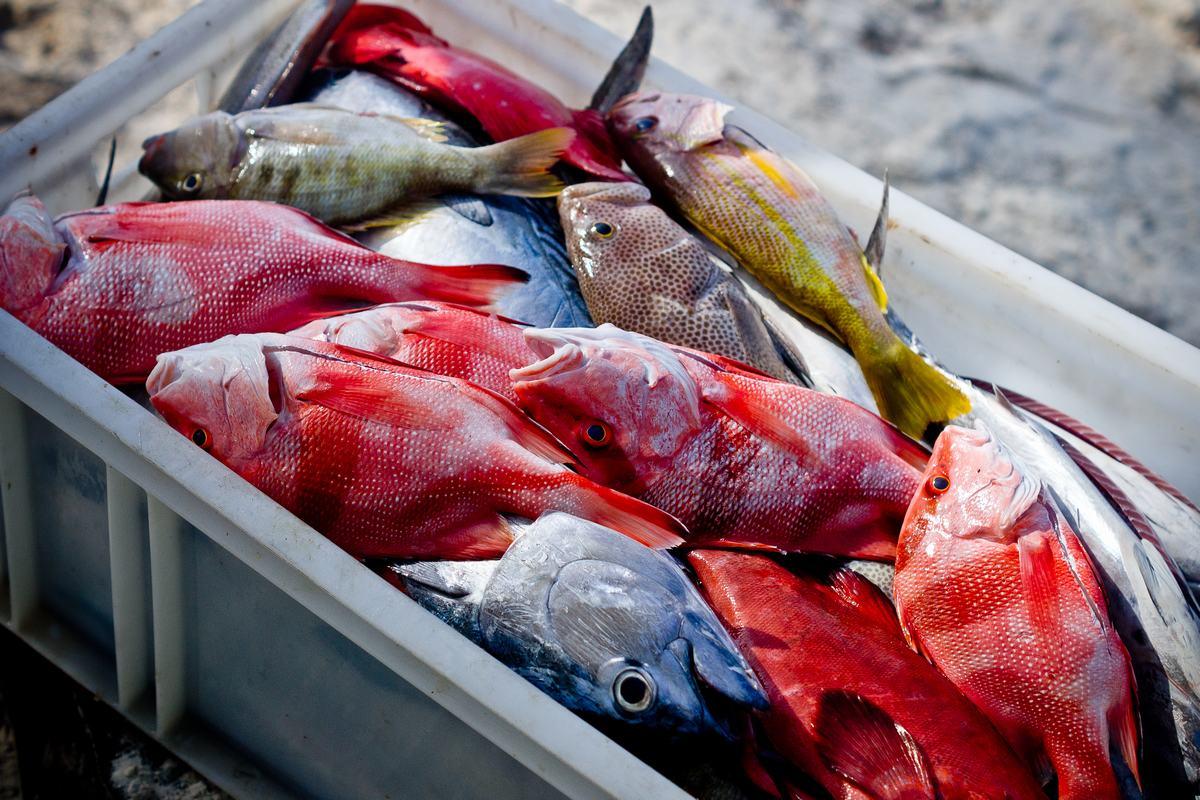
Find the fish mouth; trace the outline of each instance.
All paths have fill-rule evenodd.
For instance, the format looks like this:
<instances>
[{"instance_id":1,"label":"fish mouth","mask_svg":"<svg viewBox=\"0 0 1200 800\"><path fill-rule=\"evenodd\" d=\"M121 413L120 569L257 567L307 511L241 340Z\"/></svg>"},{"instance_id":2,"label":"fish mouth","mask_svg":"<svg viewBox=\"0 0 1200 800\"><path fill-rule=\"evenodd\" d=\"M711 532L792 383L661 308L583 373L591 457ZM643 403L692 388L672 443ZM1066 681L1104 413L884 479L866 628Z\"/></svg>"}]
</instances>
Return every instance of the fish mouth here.
<instances>
[{"instance_id":1,"label":"fish mouth","mask_svg":"<svg viewBox=\"0 0 1200 800\"><path fill-rule=\"evenodd\" d=\"M559 206L577 207L585 201L601 200L612 203L631 205L648 201L651 195L650 190L641 184L630 182L621 183L596 181L567 186L559 195Z\"/></svg>"},{"instance_id":2,"label":"fish mouth","mask_svg":"<svg viewBox=\"0 0 1200 800\"><path fill-rule=\"evenodd\" d=\"M151 400L157 394L176 381L181 376L180 360L171 353L159 355L155 366L148 377L146 383L146 388Z\"/></svg>"},{"instance_id":3,"label":"fish mouth","mask_svg":"<svg viewBox=\"0 0 1200 800\"><path fill-rule=\"evenodd\" d=\"M528 329L523 332L526 343L539 358L537 362L509 371L510 379L517 383L548 379L552 376L569 372L584 366L585 357L580 347L558 331L545 329Z\"/></svg>"}]
</instances>

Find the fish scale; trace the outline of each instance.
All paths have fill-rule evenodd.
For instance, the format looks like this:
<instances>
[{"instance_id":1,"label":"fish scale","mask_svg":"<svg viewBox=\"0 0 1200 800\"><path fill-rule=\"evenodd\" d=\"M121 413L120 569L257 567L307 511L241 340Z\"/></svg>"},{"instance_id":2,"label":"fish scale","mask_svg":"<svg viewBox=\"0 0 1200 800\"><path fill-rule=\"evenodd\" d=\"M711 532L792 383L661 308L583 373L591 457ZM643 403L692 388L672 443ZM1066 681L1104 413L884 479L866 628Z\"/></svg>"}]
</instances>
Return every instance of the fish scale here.
<instances>
[{"instance_id":1,"label":"fish scale","mask_svg":"<svg viewBox=\"0 0 1200 800\"><path fill-rule=\"evenodd\" d=\"M1137 776L1137 731L1130 660L1108 616L1104 594L1079 539L1055 506L1042 500L1041 485L987 433L950 426L941 434L931 457L925 486L914 496L901 535L896 564L895 597L905 635L993 721L1016 751L1034 766L1048 759L1057 774L1060 800L1124 797L1108 753L1121 752ZM935 477L945 481L945 489L933 487Z\"/></svg>"},{"instance_id":2,"label":"fish scale","mask_svg":"<svg viewBox=\"0 0 1200 800\"><path fill-rule=\"evenodd\" d=\"M772 706L758 715L771 747L838 800L864 800L878 797L974 800L981 798L1033 799L1045 797L1031 776L985 718L945 678L904 645L893 629L846 602L824 580L790 571L762 555L700 549L688 554L704 595L765 686ZM864 702L876 710L872 715L852 714ZM896 732L908 733L915 744L904 747Z\"/></svg>"},{"instance_id":3,"label":"fish scale","mask_svg":"<svg viewBox=\"0 0 1200 800\"><path fill-rule=\"evenodd\" d=\"M572 455L503 399L473 384L423 371L329 343L272 334L235 336L162 356L147 385L154 406L180 433L206 441L213 455L352 554L366 558L492 558L504 553L513 535L501 514L533 518L550 509L606 523L629 536L663 547L679 543L680 524L655 508L596 485L569 469Z\"/></svg>"},{"instance_id":4,"label":"fish scale","mask_svg":"<svg viewBox=\"0 0 1200 800\"><path fill-rule=\"evenodd\" d=\"M500 266L436 267L384 257L325 227L302 212L268 202L196 201L188 203L124 204L65 215L52 225L46 216L37 234L48 253L66 243L69 253L66 267L48 284L22 290L28 299L10 296L0 283L0 303L26 324L103 377L120 383L144 380L158 354L233 333L289 329L329 311L372 303L429 298L483 305L524 276L519 270ZM7 269L16 272L33 268L30 259L6 260ZM10 226L15 218L9 213L0 222ZM2 238L0 244L7 254L11 240Z\"/></svg>"},{"instance_id":5,"label":"fish scale","mask_svg":"<svg viewBox=\"0 0 1200 800\"><path fill-rule=\"evenodd\" d=\"M692 544L716 541L884 560L893 558L895 537L920 476L914 464L924 464L925 452L878 418L848 401L718 365L705 357L606 325L596 329L530 329L525 336L543 360L512 373L519 404L578 454L586 474L601 483L629 492L679 517L690 528ZM600 446L586 437L592 422L602 423L611 439Z\"/></svg>"}]
</instances>

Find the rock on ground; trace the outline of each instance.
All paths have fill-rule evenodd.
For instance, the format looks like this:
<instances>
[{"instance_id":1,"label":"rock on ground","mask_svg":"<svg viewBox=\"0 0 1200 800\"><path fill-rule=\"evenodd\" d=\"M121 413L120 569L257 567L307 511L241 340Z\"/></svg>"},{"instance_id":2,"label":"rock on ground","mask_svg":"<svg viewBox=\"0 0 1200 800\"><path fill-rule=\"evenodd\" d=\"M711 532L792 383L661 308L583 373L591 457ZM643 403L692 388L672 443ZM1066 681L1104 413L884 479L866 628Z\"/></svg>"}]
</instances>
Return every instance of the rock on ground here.
<instances>
[{"instance_id":1,"label":"rock on ground","mask_svg":"<svg viewBox=\"0 0 1200 800\"><path fill-rule=\"evenodd\" d=\"M894 186L1187 340L1200 346L1200 180L1200 4L1192 0L867 0L709 0L654 0L657 56L877 176L888 168ZM623 37L632 31L644 0L566 0L566 4Z\"/></svg>"}]
</instances>

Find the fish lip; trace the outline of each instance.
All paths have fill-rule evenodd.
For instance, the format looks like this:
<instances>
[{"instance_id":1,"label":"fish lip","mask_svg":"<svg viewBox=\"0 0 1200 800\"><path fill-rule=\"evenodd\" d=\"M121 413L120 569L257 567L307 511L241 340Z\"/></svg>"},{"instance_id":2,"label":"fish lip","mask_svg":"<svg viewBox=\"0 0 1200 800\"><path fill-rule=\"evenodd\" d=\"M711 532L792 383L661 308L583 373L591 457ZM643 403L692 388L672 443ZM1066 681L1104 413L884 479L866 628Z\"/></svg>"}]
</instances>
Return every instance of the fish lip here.
<instances>
[{"instance_id":1,"label":"fish lip","mask_svg":"<svg viewBox=\"0 0 1200 800\"><path fill-rule=\"evenodd\" d=\"M510 370L510 379L516 383L547 379L555 375L570 371L578 367L582 360L582 353L578 346L553 332L539 329L528 329L523 332L527 344L540 359L528 365Z\"/></svg>"}]
</instances>

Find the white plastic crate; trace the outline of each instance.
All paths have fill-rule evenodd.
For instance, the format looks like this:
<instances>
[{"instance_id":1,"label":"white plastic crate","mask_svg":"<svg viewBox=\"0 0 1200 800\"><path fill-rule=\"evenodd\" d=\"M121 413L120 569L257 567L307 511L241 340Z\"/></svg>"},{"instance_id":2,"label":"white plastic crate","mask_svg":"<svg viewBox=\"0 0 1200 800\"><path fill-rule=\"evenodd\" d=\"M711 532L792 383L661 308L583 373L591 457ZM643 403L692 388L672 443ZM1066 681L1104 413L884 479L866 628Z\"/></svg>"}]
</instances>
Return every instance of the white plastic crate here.
<instances>
[{"instance_id":1,"label":"white plastic crate","mask_svg":"<svg viewBox=\"0 0 1200 800\"><path fill-rule=\"evenodd\" d=\"M120 393L0 311L0 620L234 795L321 797L671 797L681 791L448 628ZM895 191L886 276L894 305L933 351L959 372L989 378L1061 408L1103 431L1196 498L1200 493L1200 352ZM88 206L95 198L92 152L115 130L183 81L194 80L202 106L247 49L287 12L292 0L209 0L0 138L0 199L30 185L57 212ZM488 54L578 106L584 104L622 42L550 0L414 0L405 4L451 42ZM875 217L880 183L753 112L740 108L731 119L808 170L852 226L865 231ZM657 61L647 73L646 86L713 95L712 91ZM117 164L113 200L135 199L150 187L129 164Z\"/></svg>"}]
</instances>

